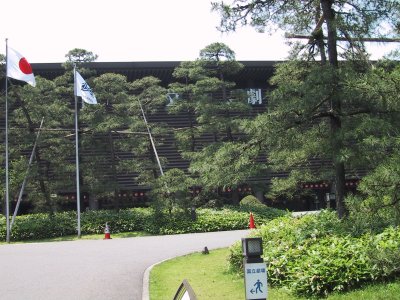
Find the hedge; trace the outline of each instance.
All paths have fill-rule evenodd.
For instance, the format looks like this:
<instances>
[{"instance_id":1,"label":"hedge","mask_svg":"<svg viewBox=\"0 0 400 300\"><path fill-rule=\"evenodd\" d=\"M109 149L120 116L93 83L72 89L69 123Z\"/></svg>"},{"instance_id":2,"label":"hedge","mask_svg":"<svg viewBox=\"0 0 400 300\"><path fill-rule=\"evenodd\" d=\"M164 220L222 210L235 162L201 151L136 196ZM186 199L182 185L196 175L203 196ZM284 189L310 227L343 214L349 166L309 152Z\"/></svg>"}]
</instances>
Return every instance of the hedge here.
<instances>
[{"instance_id":1,"label":"hedge","mask_svg":"<svg viewBox=\"0 0 400 300\"><path fill-rule=\"evenodd\" d=\"M165 213L160 215L156 213L150 208L138 208L126 209L117 211L113 210L104 210L81 212L81 234L98 234L103 232L106 222L109 225L112 233L139 231L144 231L154 234L175 234L195 232L203 232L244 229L248 228L249 214L247 210L242 208L228 207L220 210L202 209L197 209L197 218L195 221L191 220L190 216L180 211L169 214ZM34 239L35 240L73 235L77 233L77 219L76 212L71 211L49 214L45 214L41 213L28 215L18 216L12 228L11 240L13 241ZM283 211L265 207L253 213L257 224L265 223L274 218L286 214ZM0 215L0 239L5 240L6 234L6 218Z\"/></svg>"}]
</instances>

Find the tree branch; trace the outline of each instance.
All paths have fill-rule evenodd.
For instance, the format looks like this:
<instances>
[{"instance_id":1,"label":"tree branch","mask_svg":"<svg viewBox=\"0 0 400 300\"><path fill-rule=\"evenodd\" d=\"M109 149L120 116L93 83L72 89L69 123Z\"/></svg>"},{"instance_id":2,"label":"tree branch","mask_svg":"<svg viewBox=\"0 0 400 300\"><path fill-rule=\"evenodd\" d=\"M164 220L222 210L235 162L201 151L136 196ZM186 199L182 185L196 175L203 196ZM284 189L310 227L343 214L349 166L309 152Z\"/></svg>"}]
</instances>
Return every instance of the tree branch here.
<instances>
[{"instance_id":1,"label":"tree branch","mask_svg":"<svg viewBox=\"0 0 400 300\"><path fill-rule=\"evenodd\" d=\"M400 42L400 38L375 38L362 37L358 38L352 38L350 39L354 41L369 42L378 42L387 43L396 42L396 43ZM309 40L308 44L314 40L314 36L293 34L286 33L284 38L295 39L305 39ZM338 42L339 41L349 41L349 39L345 37L337 37ZM323 36L323 39L325 40L328 38L325 36Z\"/></svg>"}]
</instances>

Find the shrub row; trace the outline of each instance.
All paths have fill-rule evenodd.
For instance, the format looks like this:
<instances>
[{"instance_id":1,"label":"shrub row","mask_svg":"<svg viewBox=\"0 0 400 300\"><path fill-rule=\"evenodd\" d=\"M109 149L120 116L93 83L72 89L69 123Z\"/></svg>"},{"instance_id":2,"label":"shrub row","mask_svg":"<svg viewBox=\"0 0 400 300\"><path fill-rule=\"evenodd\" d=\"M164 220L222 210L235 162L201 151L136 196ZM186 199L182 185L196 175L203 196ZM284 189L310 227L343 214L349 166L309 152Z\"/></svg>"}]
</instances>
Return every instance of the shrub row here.
<instances>
[{"instance_id":1,"label":"shrub row","mask_svg":"<svg viewBox=\"0 0 400 300\"><path fill-rule=\"evenodd\" d=\"M188 214L181 212L175 212L172 214L158 214L149 208L135 208L116 211L110 210L89 211L81 213L81 234L97 234L102 233L107 222L111 229L111 233L139 231L145 231L154 234L174 234L194 232L203 232L244 229L248 228L249 214L246 209L230 207L219 210L205 209L201 209L197 210L197 218L193 221ZM15 241L20 240L41 239L73 235L77 233L77 217L75 212L61 212L52 214L37 214L18 216L12 228L12 233L11 238ZM266 222L277 216L285 215L285 212L278 210L265 207L254 213L255 219L259 224ZM0 239L5 240L6 232L6 219L0 215Z\"/></svg>"},{"instance_id":2,"label":"shrub row","mask_svg":"<svg viewBox=\"0 0 400 300\"><path fill-rule=\"evenodd\" d=\"M234 207L230 206L219 210L207 209L201 209L197 210L197 217L196 221L193 221L187 216L183 214L164 215L155 219L150 228L146 228L146 231L156 234L171 234L197 232L205 232L231 230L245 229L249 227L249 213L248 209ZM285 212L278 210L265 207L265 208L257 210L253 212L256 223L261 224L266 223L272 219L285 214Z\"/></svg>"},{"instance_id":3,"label":"shrub row","mask_svg":"<svg viewBox=\"0 0 400 300\"><path fill-rule=\"evenodd\" d=\"M76 212L70 211L50 214L46 214L42 213L18 216L12 228L11 240L18 240L41 239L59 237L77 234L77 217ZM134 208L134 209L115 211L110 210L90 211L81 213L81 230L82 234L94 234L103 233L106 221L115 233L119 232L140 231L144 230L144 224L146 217L150 215L150 210L141 208ZM6 217L0 216L0 239L5 239L6 233Z\"/></svg>"},{"instance_id":4,"label":"shrub row","mask_svg":"<svg viewBox=\"0 0 400 300\"><path fill-rule=\"evenodd\" d=\"M319 215L294 218L287 216L271 221L253 234L263 237L264 259L268 266L268 280L271 285L280 286L285 286L292 290L295 294L303 296L325 296L331 292L348 290L372 281L388 279L398 274L400 270L400 228L389 227L379 234L366 234L360 237L353 237L346 233L345 224L337 219L334 213L326 212ZM232 267L237 271L242 271L242 260L240 244L235 244L231 249L229 260Z\"/></svg>"}]
</instances>

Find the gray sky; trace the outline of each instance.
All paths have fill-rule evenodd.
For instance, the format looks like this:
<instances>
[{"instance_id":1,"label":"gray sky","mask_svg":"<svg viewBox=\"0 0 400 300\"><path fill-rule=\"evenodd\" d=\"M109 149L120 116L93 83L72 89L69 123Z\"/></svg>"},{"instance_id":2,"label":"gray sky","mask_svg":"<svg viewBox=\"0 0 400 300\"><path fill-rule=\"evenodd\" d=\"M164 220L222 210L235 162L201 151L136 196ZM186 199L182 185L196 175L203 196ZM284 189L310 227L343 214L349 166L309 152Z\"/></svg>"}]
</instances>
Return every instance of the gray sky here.
<instances>
[{"instance_id":1,"label":"gray sky","mask_svg":"<svg viewBox=\"0 0 400 300\"><path fill-rule=\"evenodd\" d=\"M200 50L213 42L224 42L236 53L237 60L284 60L287 55L287 47L281 33L270 36L268 34L258 33L251 27L243 28L234 33L222 34L216 28L219 23L219 15L211 10L211 0L58 0L9 0L2 3L2 16L0 20L0 39L4 42L0 53L5 54L5 39L8 38L8 45L21 53L32 63L43 62L65 62L65 53L74 48L82 48L99 55L98 61L170 61L193 60L197 58ZM377 45L374 50L376 58L382 55L388 47Z\"/></svg>"}]
</instances>

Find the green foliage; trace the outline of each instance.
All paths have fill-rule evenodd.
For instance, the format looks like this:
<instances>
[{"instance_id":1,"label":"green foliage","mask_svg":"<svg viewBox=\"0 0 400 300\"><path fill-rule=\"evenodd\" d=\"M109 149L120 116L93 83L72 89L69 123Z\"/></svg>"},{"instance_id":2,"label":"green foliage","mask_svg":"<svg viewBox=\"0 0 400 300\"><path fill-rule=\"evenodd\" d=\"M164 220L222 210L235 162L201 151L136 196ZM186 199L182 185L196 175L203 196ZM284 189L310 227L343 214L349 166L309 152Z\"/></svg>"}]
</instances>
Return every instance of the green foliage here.
<instances>
[{"instance_id":1,"label":"green foliage","mask_svg":"<svg viewBox=\"0 0 400 300\"><path fill-rule=\"evenodd\" d=\"M85 105L82 110L80 118L87 127L87 131L91 134L83 134L80 138L80 147L82 152L93 153L81 161L81 175L85 184L85 190L95 197L100 197L106 195L113 195L118 188L117 177L117 173L126 172L132 172L133 166L129 165L122 169L117 153L132 149L132 144L129 139L116 137L115 132L127 126L131 126L135 119L129 116L128 111L132 100L128 93L129 84L125 76L117 74L106 73L95 78L92 87L96 91L97 105ZM113 200L114 207L118 207L118 200Z\"/></svg>"},{"instance_id":2,"label":"green foliage","mask_svg":"<svg viewBox=\"0 0 400 300\"><path fill-rule=\"evenodd\" d=\"M384 35L391 36L395 36L398 31L398 14L400 9L398 1L394 0L379 0L363 1L353 0L339 1L335 0L329 1L308 1L304 2L292 1L260 1L248 0L232 1L228 4L224 1L220 0L212 3L212 9L220 13L221 18L220 31L233 31L242 26L250 26L261 32L274 32L278 27L285 32L294 32L297 34L304 34L317 36L330 34L324 28L317 25L321 11L327 5L335 11L335 21L337 28L336 34L340 37L348 39L351 37L353 40L367 36L379 36ZM360 52L364 49L363 44L351 42L349 47L346 50L354 55ZM315 56L319 53L314 53L316 46L313 42L311 46L303 46L300 48L309 50ZM349 53L345 57L352 57ZM325 17L325 23L327 23L327 17ZM314 30L320 28L317 32Z\"/></svg>"},{"instance_id":3,"label":"green foliage","mask_svg":"<svg viewBox=\"0 0 400 300\"><path fill-rule=\"evenodd\" d=\"M399 274L400 266L400 227L389 227L379 234L366 234L356 237L351 235L352 227L343 220L339 220L333 212L324 212L318 215L309 215L299 218L295 218L288 216L282 217L271 221L252 233L253 236L261 236L263 239L264 259L268 266L268 276L270 284L274 286L283 286L290 289L297 295L309 297L321 297L333 292L340 292L355 288L373 281L390 279ZM242 270L241 244L237 243L231 247L229 259L231 268L237 271Z\"/></svg>"},{"instance_id":4,"label":"green foliage","mask_svg":"<svg viewBox=\"0 0 400 300\"><path fill-rule=\"evenodd\" d=\"M257 207L265 205L259 200L259 199L252 195L247 195L240 201L239 205L242 206L253 206Z\"/></svg>"},{"instance_id":5,"label":"green foliage","mask_svg":"<svg viewBox=\"0 0 400 300\"><path fill-rule=\"evenodd\" d=\"M400 224L400 203L399 199L400 195L400 158L398 155L398 149L395 152L382 158L382 163L362 179L358 188L362 195L348 197L346 200L349 211L349 216L353 221L353 225L358 231L363 232L370 230L374 231L378 231L390 225L397 226Z\"/></svg>"},{"instance_id":6,"label":"green foliage","mask_svg":"<svg viewBox=\"0 0 400 300\"><path fill-rule=\"evenodd\" d=\"M201 174L201 185L211 189L217 186L222 186L226 185L234 187L239 185L246 179L250 177L255 171L260 169L259 165L256 161L257 153L256 149L245 151L247 144L234 142L220 142L218 143L214 143L204 148L199 152L192 154L192 161L190 167L190 172Z\"/></svg>"},{"instance_id":7,"label":"green foliage","mask_svg":"<svg viewBox=\"0 0 400 300\"><path fill-rule=\"evenodd\" d=\"M11 240L19 240L40 239L70 235L76 233L76 214L72 212L62 212L64 213L50 214L41 213L28 215L18 216L12 228ZM4 224L4 226L0 226L0 236L5 237L5 224L6 219L2 218L0 222Z\"/></svg>"},{"instance_id":8,"label":"green foliage","mask_svg":"<svg viewBox=\"0 0 400 300\"><path fill-rule=\"evenodd\" d=\"M353 235L358 236L369 232L376 233L382 232L387 226L399 226L399 211L398 204L390 204L391 200L388 196L382 195L382 197L378 197L368 196L364 198L358 195L354 195L346 197L346 204L349 211L348 220L346 223Z\"/></svg>"},{"instance_id":9,"label":"green foliage","mask_svg":"<svg viewBox=\"0 0 400 300\"><path fill-rule=\"evenodd\" d=\"M201 207L204 208L208 208L219 209L223 207L224 203L223 204L223 199L212 199L208 201Z\"/></svg>"},{"instance_id":10,"label":"green foliage","mask_svg":"<svg viewBox=\"0 0 400 300\"><path fill-rule=\"evenodd\" d=\"M42 118L44 118L43 128L47 129L41 131L32 165L29 171L29 178L27 186L29 201L33 205L32 212L55 212L63 205L61 197L50 197L50 195L75 190L75 165L71 159L74 154L73 136L59 128L73 128L74 115L73 76L72 67L76 63L80 73L93 89L98 101L97 105L81 105L78 100L80 126L79 131L79 147L84 156L80 157L82 190L90 195L92 201L105 196L113 200L114 208L119 209L118 193L119 189L117 174L138 174L136 179L139 184L150 186L158 169L148 136L134 133L147 131L139 105L139 98L147 116L164 106L166 90L160 86L161 81L154 77L145 77L129 83L124 75L108 73L97 76L95 71L84 68L82 64L96 60L97 55L83 49L72 49L66 56L65 73L52 80L36 77L37 85L34 89L29 85L9 85L10 105L10 123L14 124L9 132L10 164L10 196L16 197L27 169L28 155L32 149ZM158 125L148 124L154 135L158 135L156 147L162 142L165 131L163 124L157 122ZM141 159L128 159L128 153Z\"/></svg>"},{"instance_id":11,"label":"green foliage","mask_svg":"<svg viewBox=\"0 0 400 300\"><path fill-rule=\"evenodd\" d=\"M212 8L221 14L221 31L234 31L239 26L250 26L260 31L281 29L287 32L312 36L308 43L296 43L292 49L291 58L287 63L279 64L270 84L276 85L268 99L268 112L261 114L247 129L252 138L252 143L268 154L268 163L274 170L287 171L294 169L308 169L321 180L334 179L336 183L336 207L341 218L345 213L344 201L345 179L347 171L358 165L364 167L378 164L390 150L397 154L396 148L389 147L391 137L398 139L398 99L399 95L398 72L389 69L372 68L363 40L365 36L378 36L393 37L398 35L398 17L400 10L400 3L396 0L382 0L360 1L356 0L336 1L262 1L242 0L227 4L223 1L212 2ZM291 190L302 178L292 173L286 182L273 181L275 194L285 194L285 182ZM310 159L330 159L333 166L324 166L317 168L311 168ZM339 46L338 40L347 40L347 47ZM339 55L346 59L346 63L339 63Z\"/></svg>"},{"instance_id":12,"label":"green foliage","mask_svg":"<svg viewBox=\"0 0 400 300\"><path fill-rule=\"evenodd\" d=\"M317 174L312 174L311 170L295 169L290 171L288 177L278 177L272 178L271 182L272 184L270 188L265 196L272 199L282 197L289 199L293 199L295 195L300 193L304 195L311 192L306 190L299 190L299 182L307 182L318 181L319 179Z\"/></svg>"},{"instance_id":13,"label":"green foliage","mask_svg":"<svg viewBox=\"0 0 400 300\"><path fill-rule=\"evenodd\" d=\"M288 263L288 267L287 280L291 288L296 294L308 296L313 295L320 296L324 296L333 291L342 291L347 290L353 287L358 287L363 282L371 281L374 277L374 273L371 269L368 261L368 257L365 251L363 240L349 237L327 236L318 240L309 240L296 248L293 248L288 251L288 260L295 260L294 264ZM276 271L282 266L278 263L274 266Z\"/></svg>"},{"instance_id":14,"label":"green foliage","mask_svg":"<svg viewBox=\"0 0 400 300\"><path fill-rule=\"evenodd\" d=\"M258 230L253 232L253 235L257 234L263 238L264 250L268 249L271 251L271 257L278 257L290 248L295 248L299 243L312 237L320 237L337 232L343 232L343 226L337 218L334 213L328 212L323 212L317 216L309 215L299 218L292 218L291 216L287 215L283 217L276 218L260 227L258 225ZM232 256L230 260L231 266L237 270L242 270L242 263L240 245L235 245L232 249ZM281 269L276 274L284 272ZM272 276L271 280L274 280Z\"/></svg>"},{"instance_id":15,"label":"green foliage","mask_svg":"<svg viewBox=\"0 0 400 300\"><path fill-rule=\"evenodd\" d=\"M195 183L195 181L183 171L179 169L175 168L167 171L161 176L155 180L151 193L154 200L152 204L156 209L161 210L167 209L171 213L175 209L188 209L193 205L191 199L190 189Z\"/></svg>"},{"instance_id":16,"label":"green foliage","mask_svg":"<svg viewBox=\"0 0 400 300\"><path fill-rule=\"evenodd\" d=\"M129 104L130 106L128 110L129 115L132 119L129 125L129 130L131 133L138 132L146 132L150 131L153 138L154 146L152 145L148 135L138 135L134 134L128 143L129 147L125 147L125 151L129 153L133 153L135 157L140 159L125 161L130 168L129 170L135 170L138 174L137 181L141 184L147 186L151 186L157 177L159 172L159 168L154 148L158 149L167 135L167 126L159 122L144 122L144 115L147 121L151 115L163 108L166 102L166 96L167 92L165 88L161 87L161 80L152 76L147 76L132 82L129 87L130 94L133 94ZM165 158L159 157L161 165L165 165Z\"/></svg>"},{"instance_id":17,"label":"green foliage","mask_svg":"<svg viewBox=\"0 0 400 300\"><path fill-rule=\"evenodd\" d=\"M76 64L78 65L83 63L92 62L98 59L98 55L84 49L79 48L75 48L71 50L64 56L68 59L67 60L64 64L65 67L68 68L72 69L73 65Z\"/></svg>"},{"instance_id":18,"label":"green foliage","mask_svg":"<svg viewBox=\"0 0 400 300\"><path fill-rule=\"evenodd\" d=\"M64 180L63 189L67 189L69 180L66 172L71 165L68 157L74 152L71 144L60 131L50 129L72 126L73 115L68 107L68 100L62 97L58 92L57 85L51 81L38 76L37 85L34 89L30 85L18 86L12 86L9 91L13 102L10 122L14 124L10 130L9 137L10 159L10 190L12 197L16 197L26 172L29 158L27 154L31 152L35 141L37 141L34 159L29 171L29 178L27 187L31 201L35 201L35 208L46 208L41 211L51 211L56 204L50 199L50 195L60 189L59 179ZM40 137L36 140L38 132L42 120L44 128L51 130L40 130ZM38 161L47 163L38 163Z\"/></svg>"},{"instance_id":19,"label":"green foliage","mask_svg":"<svg viewBox=\"0 0 400 300\"><path fill-rule=\"evenodd\" d=\"M89 211L81 213L81 230L82 234L98 234L103 232L107 222L110 227L112 233L139 231L146 231L153 234L174 234L196 232L203 232L244 229L248 228L248 213L231 207L219 210L205 209L197 209L197 220L192 220L190 215L186 212L181 210L176 210L171 214L165 214L150 208L136 208L121 210L107 210ZM35 214L18 216L12 229L11 239L15 241L22 240L41 239L72 235L76 234L77 217L75 212L60 212L62 213L44 214ZM259 213L255 213L254 216L258 224L265 223L275 217L283 215L283 211L269 208L265 208ZM4 216L0 216L0 239L5 239L6 233L6 220Z\"/></svg>"},{"instance_id":20,"label":"green foliage","mask_svg":"<svg viewBox=\"0 0 400 300\"><path fill-rule=\"evenodd\" d=\"M136 231L140 231L144 230L147 219L151 216L151 212L147 209L143 208L135 208L131 209L128 209L116 211L112 210L92 211L89 211L82 214L81 221L81 228L82 232L86 234L97 233L103 233L105 225L107 222L111 229L113 233Z\"/></svg>"},{"instance_id":21,"label":"green foliage","mask_svg":"<svg viewBox=\"0 0 400 300\"><path fill-rule=\"evenodd\" d=\"M77 217L75 212L59 212L61 213L46 214L42 213L18 216L12 228L12 232L11 239L15 241L22 240L41 239L72 235L77 234ZM147 219L151 213L149 209L137 208L117 211L107 210L82 212L81 217L81 230L82 234L97 234L103 232L106 222L110 226L111 230L116 233L120 232L139 231L144 230ZM4 240L6 233L6 218L0 217L0 238Z\"/></svg>"},{"instance_id":22,"label":"green foliage","mask_svg":"<svg viewBox=\"0 0 400 300\"><path fill-rule=\"evenodd\" d=\"M234 186L242 182L249 177L250 170L257 168L255 151L245 151L245 146L236 142L238 135L244 133L240 126L244 119L251 117L247 113L251 108L247 102L244 94L233 91L235 83L228 80L242 69L243 65L235 60L234 52L227 46L221 43L213 43L201 50L199 59L194 62L183 62L174 70L174 76L178 81L170 85L171 90L179 94L179 98L169 108L169 113L184 113L188 116L190 121L188 127L179 129L175 134L180 149L184 158L190 161L190 171L198 177L203 188L212 189L216 187L227 185ZM215 143L205 144L201 137L203 133L212 134Z\"/></svg>"},{"instance_id":23,"label":"green foliage","mask_svg":"<svg viewBox=\"0 0 400 300\"><path fill-rule=\"evenodd\" d=\"M189 215L182 212L176 211L171 215L158 215L153 221L150 228L145 229L154 234L172 234L196 232L205 232L229 230L247 229L249 225L249 214L247 210L229 206L227 206L222 209L218 210L204 208L196 210L197 214L197 218L194 222ZM254 212L254 216L256 224L262 224L267 222L272 219L285 214L284 211L265 207L267 208Z\"/></svg>"},{"instance_id":24,"label":"green foliage","mask_svg":"<svg viewBox=\"0 0 400 300\"><path fill-rule=\"evenodd\" d=\"M399 274L400 270L400 227L389 227L381 233L376 235L369 238L368 243L366 250L367 255L373 267L373 271L376 272L375 276L379 278L389 278Z\"/></svg>"}]
</instances>

